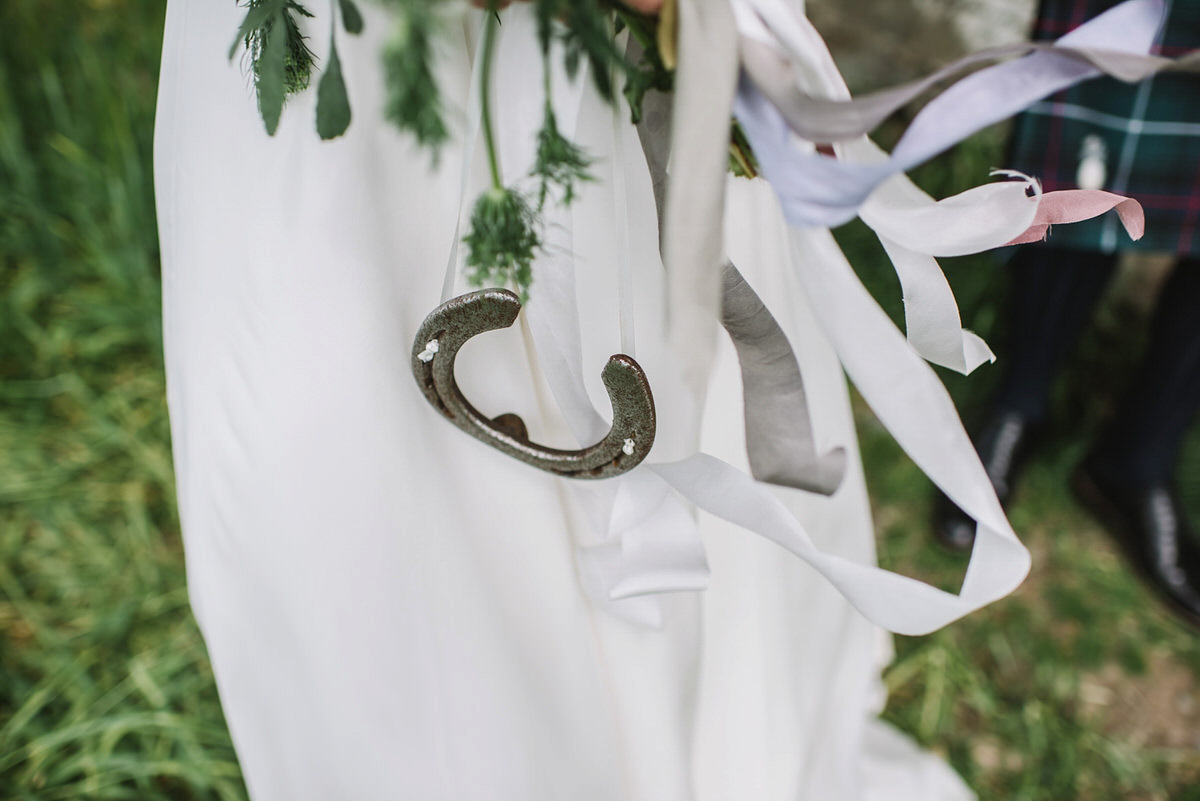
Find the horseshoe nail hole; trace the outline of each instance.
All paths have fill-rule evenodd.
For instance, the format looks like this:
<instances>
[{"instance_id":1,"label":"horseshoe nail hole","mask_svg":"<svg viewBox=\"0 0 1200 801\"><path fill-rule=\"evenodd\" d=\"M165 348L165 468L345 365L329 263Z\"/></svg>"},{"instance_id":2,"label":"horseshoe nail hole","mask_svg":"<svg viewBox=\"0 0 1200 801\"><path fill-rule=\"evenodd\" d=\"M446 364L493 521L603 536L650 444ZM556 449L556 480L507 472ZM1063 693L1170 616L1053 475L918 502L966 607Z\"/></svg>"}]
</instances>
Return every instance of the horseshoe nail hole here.
<instances>
[{"instance_id":1,"label":"horseshoe nail hole","mask_svg":"<svg viewBox=\"0 0 1200 801\"><path fill-rule=\"evenodd\" d=\"M596 467L592 468L588 471L590 475L595 476L599 475L603 472L605 465L601 465Z\"/></svg>"}]
</instances>

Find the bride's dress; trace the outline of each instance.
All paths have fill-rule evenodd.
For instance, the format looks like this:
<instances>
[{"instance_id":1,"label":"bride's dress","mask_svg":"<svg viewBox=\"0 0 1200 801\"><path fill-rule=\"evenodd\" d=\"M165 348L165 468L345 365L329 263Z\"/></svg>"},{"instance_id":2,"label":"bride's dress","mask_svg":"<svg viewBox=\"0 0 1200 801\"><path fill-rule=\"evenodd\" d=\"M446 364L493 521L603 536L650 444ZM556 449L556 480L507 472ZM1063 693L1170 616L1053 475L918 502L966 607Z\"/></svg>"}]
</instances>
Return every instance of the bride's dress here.
<instances>
[{"instance_id":1,"label":"bride's dress","mask_svg":"<svg viewBox=\"0 0 1200 801\"><path fill-rule=\"evenodd\" d=\"M277 137L265 136L245 70L224 55L244 12L230 0L171 0L168 9L155 158L163 257L168 391L192 605L210 651L227 718L254 801L853 801L857 799L944 801L971 797L951 770L878 721L890 641L814 571L770 542L704 515L701 523L712 577L707 590L658 596L659 626L647 625L585 591L579 555L612 499L599 484L572 483L519 464L458 431L425 403L408 369L411 337L439 299L460 205L461 140L445 150L438 165L383 122L377 52L387 21L369 13L364 41L344 39L340 50L356 117L345 138L322 144L313 131L313 91L290 99ZM695 432L677 430L671 388L654 377L671 374L661 318L663 283L646 169L630 127L615 133L610 110L589 94L580 113L580 136L598 157L597 177L571 216L586 379L606 411L597 376L608 355L620 350L612 163L626 182L639 359L657 395L661 453L681 453ZM765 184L734 180L729 197L728 246L731 256L786 329L804 372L821 452L839 444L852 455L845 480L833 497L778 490L821 548L862 562L874 561L873 535L844 376L791 273L777 204ZM522 413L535 440L574 448L520 327L479 337L463 350L457 372L466 395L487 413ZM732 346L720 351L700 438L702 449L744 467L740 382ZM440 78L455 121L466 123L472 41L464 29L446 38ZM310 36L319 56L329 39L327 12Z\"/></svg>"}]
</instances>

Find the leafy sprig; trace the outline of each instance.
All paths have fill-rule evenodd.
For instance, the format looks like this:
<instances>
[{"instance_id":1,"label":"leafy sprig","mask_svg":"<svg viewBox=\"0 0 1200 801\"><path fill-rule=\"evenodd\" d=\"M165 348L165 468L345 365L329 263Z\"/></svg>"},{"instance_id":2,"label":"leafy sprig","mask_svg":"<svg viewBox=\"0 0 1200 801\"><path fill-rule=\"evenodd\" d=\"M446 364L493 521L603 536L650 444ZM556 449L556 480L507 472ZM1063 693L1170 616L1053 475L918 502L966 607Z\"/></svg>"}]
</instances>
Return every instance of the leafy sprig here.
<instances>
[{"instance_id":1,"label":"leafy sprig","mask_svg":"<svg viewBox=\"0 0 1200 801\"><path fill-rule=\"evenodd\" d=\"M592 158L560 131L551 100L551 62L556 43L570 78L586 63L598 93L610 102L616 102L614 81L623 80L621 90L635 123L640 120L642 100L649 90L671 91L673 79L671 47L664 52L659 44L670 43L670 15L664 15L664 21L633 11L616 0L532 0L543 59L545 102L534 165L529 176L535 184L531 194L502 183L495 151L490 104L491 57L499 18L493 5L487 19L483 55L482 121L493 185L476 200L466 236L468 279L474 284L512 285L526 298L532 281L532 264L542 247L540 213L551 196L566 206L575 200L580 183L591 181ZM441 25L439 14L445 0L375 0L391 10L395 26L382 55L386 89L385 116L396 127L414 137L435 156L450 137L441 95L433 70L435 41ZM275 134L287 97L310 87L316 63L298 21L314 15L296 0L243 0L246 13L230 52L231 59L241 47L247 55L266 131ZM346 132L353 118L337 46L338 25L332 25L329 54L317 86L316 129L322 139L336 138ZM354 0L330 0L330 12L339 17L346 34L361 34L365 23ZM737 174L754 174L753 154L735 127L731 147L731 167ZM618 43L617 34L626 28L641 46L638 60L630 59Z\"/></svg>"},{"instance_id":2,"label":"leafy sprig","mask_svg":"<svg viewBox=\"0 0 1200 801\"><path fill-rule=\"evenodd\" d=\"M670 91L671 73L658 54L655 19L632 11L615 0L533 0L543 54L548 60L553 39L563 44L564 63L572 77L586 60L597 88L605 99L613 100L612 75L621 75L634 122L639 118L641 98L649 88ZM394 30L382 56L388 97L384 113L391 122L434 150L449 139L440 94L433 72L433 43L439 30L438 8L445 5L444 0L375 0L393 11ZM267 131L274 135L286 97L310 87L315 60L299 27L298 18L315 16L297 0L242 0L247 11L230 51L231 58L243 47L248 57ZM330 59L325 72L334 71L324 92L331 109L345 117L349 107L336 47L336 37L331 33ZM347 33L360 34L365 24L354 0L333 0ZM643 57L635 64L616 44L615 34L626 27L642 42ZM322 133L324 139L342 134L346 128L329 122ZM318 121L324 104L318 97ZM283 38L273 36L276 30L284 30Z\"/></svg>"},{"instance_id":3,"label":"leafy sprig","mask_svg":"<svg viewBox=\"0 0 1200 801\"><path fill-rule=\"evenodd\" d=\"M480 96L482 125L492 185L476 202L466 237L468 280L476 286L492 285L497 286L515 284L523 300L527 299L532 279L532 263L541 248L541 238L537 229L535 214L525 196L514 187L505 187L501 177L491 113L491 69L499 20L492 0L483 35Z\"/></svg>"},{"instance_id":4,"label":"leafy sprig","mask_svg":"<svg viewBox=\"0 0 1200 801\"><path fill-rule=\"evenodd\" d=\"M542 247L535 211L525 196L515 188L492 187L478 198L472 213L469 230L463 240L467 248L466 265L468 269L467 279L475 286L515 286L523 301L528 299L533 278L532 264Z\"/></svg>"},{"instance_id":5,"label":"leafy sprig","mask_svg":"<svg viewBox=\"0 0 1200 801\"><path fill-rule=\"evenodd\" d=\"M568 206L575 200L575 184L595 180L588 170L593 161L584 151L560 133L552 101L553 94L551 60L551 49L554 39L556 2L539 2L536 8L538 37L543 59L543 79L544 101L543 122L538 134L535 161L531 174L538 182L538 210L542 211L554 185L560 189L562 203Z\"/></svg>"},{"instance_id":6,"label":"leafy sprig","mask_svg":"<svg viewBox=\"0 0 1200 801\"><path fill-rule=\"evenodd\" d=\"M581 148L560 133L552 104L547 98L544 108L543 122L538 134L535 162L530 174L538 181L538 191L537 210L542 210L554 187L558 188L560 202L568 207L576 198L576 184L595 180L589 171L592 160Z\"/></svg>"},{"instance_id":7,"label":"leafy sprig","mask_svg":"<svg viewBox=\"0 0 1200 801\"><path fill-rule=\"evenodd\" d=\"M306 8L293 0L249 0L245 17L228 55L232 59L240 45L244 48L249 58L261 116L268 132L273 135L278 125L286 96L305 90L310 84L314 58L299 27L296 16L313 17Z\"/></svg>"},{"instance_id":8,"label":"leafy sprig","mask_svg":"<svg viewBox=\"0 0 1200 801\"><path fill-rule=\"evenodd\" d=\"M440 91L433 70L433 45L439 26L436 9L439 0L380 0L392 11L395 19L392 33L382 54L386 89L385 118L400 130L411 134L436 157L440 149L449 139L449 130L445 121Z\"/></svg>"},{"instance_id":9,"label":"leafy sprig","mask_svg":"<svg viewBox=\"0 0 1200 801\"><path fill-rule=\"evenodd\" d=\"M249 60L260 111L267 132L272 136L276 132L287 97L307 89L311 84L315 58L300 28L298 17L315 17L307 8L294 0L246 0L247 11L228 54L231 60L242 47ZM317 128L322 139L331 139L344 133L350 122L350 108L334 37L331 32L330 59L318 87ZM336 0L346 32L357 34L363 30L363 18L352 0Z\"/></svg>"}]
</instances>

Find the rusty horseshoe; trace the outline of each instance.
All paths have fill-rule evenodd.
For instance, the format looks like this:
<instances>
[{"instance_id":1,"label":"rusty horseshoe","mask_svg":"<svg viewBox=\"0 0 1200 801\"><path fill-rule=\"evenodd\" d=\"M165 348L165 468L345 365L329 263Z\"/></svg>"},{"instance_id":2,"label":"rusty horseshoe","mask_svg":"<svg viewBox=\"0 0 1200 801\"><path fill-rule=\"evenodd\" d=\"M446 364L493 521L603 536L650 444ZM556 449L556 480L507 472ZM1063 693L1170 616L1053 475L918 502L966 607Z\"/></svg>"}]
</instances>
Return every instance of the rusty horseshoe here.
<instances>
[{"instance_id":1,"label":"rusty horseshoe","mask_svg":"<svg viewBox=\"0 0 1200 801\"><path fill-rule=\"evenodd\" d=\"M634 359L621 353L611 357L602 371L602 380L612 404L613 420L609 434L598 443L579 450L559 450L530 442L524 420L509 412L490 420L467 401L456 382L454 368L457 352L471 338L483 332L511 327L522 307L517 294L501 288L482 289L450 299L428 315L418 331L413 344L411 364L415 378L427 400L458 428L500 451L537 468L565 477L585 479L609 478L631 470L647 456L656 435L656 416L653 398L646 375Z\"/></svg>"}]
</instances>

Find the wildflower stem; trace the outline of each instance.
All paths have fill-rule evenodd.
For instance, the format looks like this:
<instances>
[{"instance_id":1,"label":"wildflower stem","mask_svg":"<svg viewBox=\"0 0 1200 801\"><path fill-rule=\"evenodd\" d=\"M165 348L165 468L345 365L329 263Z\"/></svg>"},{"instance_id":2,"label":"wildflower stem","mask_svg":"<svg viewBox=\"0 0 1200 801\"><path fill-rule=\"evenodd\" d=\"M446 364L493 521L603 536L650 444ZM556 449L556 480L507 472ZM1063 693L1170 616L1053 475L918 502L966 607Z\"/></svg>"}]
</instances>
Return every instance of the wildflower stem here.
<instances>
[{"instance_id":1,"label":"wildflower stem","mask_svg":"<svg viewBox=\"0 0 1200 801\"><path fill-rule=\"evenodd\" d=\"M503 189L495 146L490 107L490 91L492 59L498 23L497 7L496 0L491 0L488 4L488 11L486 15L482 55L481 102L481 115L490 170L494 189L499 190Z\"/></svg>"},{"instance_id":2,"label":"wildflower stem","mask_svg":"<svg viewBox=\"0 0 1200 801\"><path fill-rule=\"evenodd\" d=\"M552 71L548 48L543 54L542 64L543 66L543 84L545 100L544 100L546 107L552 108Z\"/></svg>"}]
</instances>

